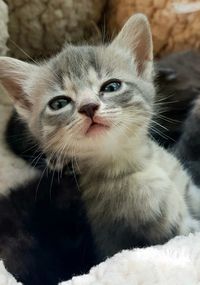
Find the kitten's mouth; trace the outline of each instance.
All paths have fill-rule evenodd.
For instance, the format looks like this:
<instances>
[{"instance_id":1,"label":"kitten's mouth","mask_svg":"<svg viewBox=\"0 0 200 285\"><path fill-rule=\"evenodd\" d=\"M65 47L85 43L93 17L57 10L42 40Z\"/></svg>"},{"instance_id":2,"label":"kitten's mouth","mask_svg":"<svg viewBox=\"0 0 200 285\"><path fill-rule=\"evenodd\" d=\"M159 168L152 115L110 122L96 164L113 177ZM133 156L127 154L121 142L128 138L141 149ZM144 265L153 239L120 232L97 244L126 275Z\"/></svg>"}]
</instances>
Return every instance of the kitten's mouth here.
<instances>
[{"instance_id":1,"label":"kitten's mouth","mask_svg":"<svg viewBox=\"0 0 200 285\"><path fill-rule=\"evenodd\" d=\"M85 134L88 136L98 135L99 134L103 132L104 132L110 128L108 125L97 121L92 121L89 126Z\"/></svg>"}]
</instances>

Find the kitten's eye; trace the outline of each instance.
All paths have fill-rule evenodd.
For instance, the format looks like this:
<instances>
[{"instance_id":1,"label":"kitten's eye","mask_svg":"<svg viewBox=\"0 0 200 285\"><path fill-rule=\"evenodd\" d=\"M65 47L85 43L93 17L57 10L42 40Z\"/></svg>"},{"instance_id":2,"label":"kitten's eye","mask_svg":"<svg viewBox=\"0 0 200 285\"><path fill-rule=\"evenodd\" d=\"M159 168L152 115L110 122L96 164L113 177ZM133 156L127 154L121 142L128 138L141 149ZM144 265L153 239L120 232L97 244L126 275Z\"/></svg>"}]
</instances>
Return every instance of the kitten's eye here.
<instances>
[{"instance_id":1,"label":"kitten's eye","mask_svg":"<svg viewBox=\"0 0 200 285\"><path fill-rule=\"evenodd\" d=\"M55 111L65 107L67 105L72 101L71 98L70 98L66 96L58 96L54 98L49 101L48 105L51 109Z\"/></svg>"},{"instance_id":2,"label":"kitten's eye","mask_svg":"<svg viewBox=\"0 0 200 285\"><path fill-rule=\"evenodd\" d=\"M122 84L120 80L115 79L111 79L113 80L110 80L105 83L101 86L100 92L114 92L120 89L121 85Z\"/></svg>"}]
</instances>

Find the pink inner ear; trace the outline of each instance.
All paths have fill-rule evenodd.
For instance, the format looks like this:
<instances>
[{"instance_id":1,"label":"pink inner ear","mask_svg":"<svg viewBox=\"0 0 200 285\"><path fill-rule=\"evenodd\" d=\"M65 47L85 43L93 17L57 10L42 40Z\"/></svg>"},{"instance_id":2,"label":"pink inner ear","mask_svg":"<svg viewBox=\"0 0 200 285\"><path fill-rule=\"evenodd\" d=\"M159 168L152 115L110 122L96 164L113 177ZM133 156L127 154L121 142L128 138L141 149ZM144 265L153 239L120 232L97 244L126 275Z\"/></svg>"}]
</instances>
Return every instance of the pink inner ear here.
<instances>
[{"instance_id":1,"label":"pink inner ear","mask_svg":"<svg viewBox=\"0 0 200 285\"><path fill-rule=\"evenodd\" d=\"M12 80L5 78L1 82L3 86L7 91L13 100L14 102L18 102L18 104L22 107L26 109L30 109L31 107L31 103L26 99L26 95L25 95L23 90L19 83L15 82L15 80Z\"/></svg>"},{"instance_id":2,"label":"pink inner ear","mask_svg":"<svg viewBox=\"0 0 200 285\"><path fill-rule=\"evenodd\" d=\"M148 77L151 71L152 67L149 63L153 58L153 49L151 32L149 23L146 17L142 14L136 14L131 17L125 24L121 31L119 32L118 36L114 40L112 44L117 45L130 51L134 57L135 62L138 73L139 76L143 76Z\"/></svg>"},{"instance_id":3,"label":"pink inner ear","mask_svg":"<svg viewBox=\"0 0 200 285\"><path fill-rule=\"evenodd\" d=\"M137 43L137 48L135 49L135 53L137 65L138 74L141 75L145 70L149 60L150 62L152 59L151 51L150 51L149 47L151 47L151 43L149 39L144 36L143 35L143 40L142 38L138 44Z\"/></svg>"}]
</instances>

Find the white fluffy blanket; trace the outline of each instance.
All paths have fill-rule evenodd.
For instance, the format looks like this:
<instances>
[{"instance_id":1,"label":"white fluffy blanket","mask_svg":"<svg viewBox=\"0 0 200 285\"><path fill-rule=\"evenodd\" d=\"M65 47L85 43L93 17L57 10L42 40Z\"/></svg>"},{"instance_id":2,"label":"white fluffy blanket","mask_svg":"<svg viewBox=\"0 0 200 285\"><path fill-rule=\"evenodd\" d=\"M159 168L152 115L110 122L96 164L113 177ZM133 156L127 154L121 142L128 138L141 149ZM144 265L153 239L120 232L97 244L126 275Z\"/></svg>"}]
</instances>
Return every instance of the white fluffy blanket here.
<instances>
[{"instance_id":1,"label":"white fluffy blanket","mask_svg":"<svg viewBox=\"0 0 200 285\"><path fill-rule=\"evenodd\" d=\"M162 246L156 246L143 249L137 249L129 251L123 251L95 267L91 269L90 273L86 275L75 277L71 280L63 283L60 285L148 285L170 285L200 285L200 233L186 237L177 237Z\"/></svg>"},{"instance_id":2,"label":"white fluffy blanket","mask_svg":"<svg viewBox=\"0 0 200 285\"><path fill-rule=\"evenodd\" d=\"M7 272L2 261L0 261L0 285L22 285L22 284L16 281L11 274Z\"/></svg>"},{"instance_id":3,"label":"white fluffy blanket","mask_svg":"<svg viewBox=\"0 0 200 285\"><path fill-rule=\"evenodd\" d=\"M117 254L111 258L91 269L90 274L75 277L68 281L62 283L59 285L148 285L200 285L200 233L193 235L192 234L187 237L177 237L162 246L156 246L143 249L127 250ZM2 262L0 262L0 285L19 285L22 283L17 283L13 277L6 271Z\"/></svg>"}]
</instances>

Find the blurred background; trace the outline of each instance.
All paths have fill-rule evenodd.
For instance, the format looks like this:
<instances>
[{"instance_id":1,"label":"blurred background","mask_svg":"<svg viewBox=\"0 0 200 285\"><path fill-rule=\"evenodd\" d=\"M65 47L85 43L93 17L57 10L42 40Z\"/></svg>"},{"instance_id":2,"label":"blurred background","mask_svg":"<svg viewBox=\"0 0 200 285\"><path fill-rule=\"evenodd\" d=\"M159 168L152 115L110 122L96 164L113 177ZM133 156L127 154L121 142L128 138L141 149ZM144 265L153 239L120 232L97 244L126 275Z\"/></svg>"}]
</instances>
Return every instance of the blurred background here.
<instances>
[{"instance_id":1,"label":"blurred background","mask_svg":"<svg viewBox=\"0 0 200 285\"><path fill-rule=\"evenodd\" d=\"M142 12L147 15L151 25L153 37L155 58L156 58L158 95L162 97L162 103L164 106L163 113L168 119L159 120L159 123L164 125L168 129L161 132L166 133L176 140L180 133L181 123L185 119L191 103L200 93L200 1L190 0L0 0L0 55L7 55L26 60L38 60L47 58L60 51L65 42L80 43L88 42L94 44L100 42L106 42L113 38L127 19L134 13ZM7 95L0 89L0 107L11 104ZM7 115L6 108L1 108L1 118L3 110Z\"/></svg>"},{"instance_id":2,"label":"blurred background","mask_svg":"<svg viewBox=\"0 0 200 285\"><path fill-rule=\"evenodd\" d=\"M105 41L111 38L116 34L128 17L134 13L139 12L145 13L148 17L150 21L153 35L155 56L160 57L175 51L190 49L200 49L200 1L190 0L87 0L0 0L0 53L4 54L8 51L8 54L18 58L27 58L27 56L34 58L47 57L59 51L66 41L76 43L76 42L89 41L96 42L103 39Z\"/></svg>"}]
</instances>

